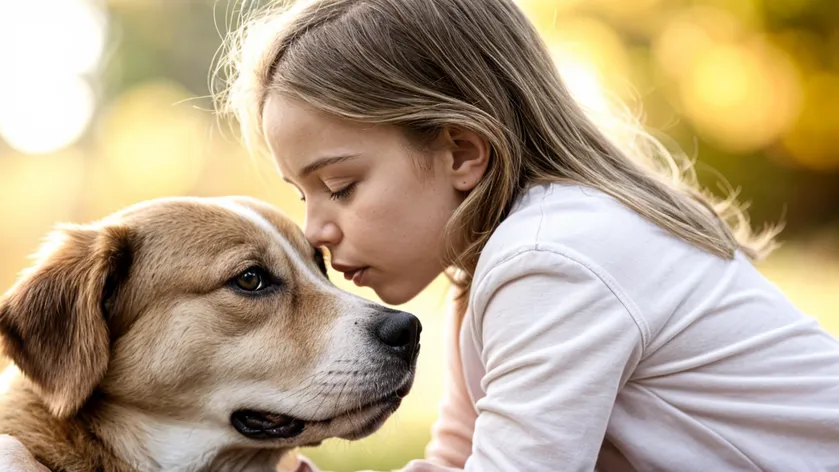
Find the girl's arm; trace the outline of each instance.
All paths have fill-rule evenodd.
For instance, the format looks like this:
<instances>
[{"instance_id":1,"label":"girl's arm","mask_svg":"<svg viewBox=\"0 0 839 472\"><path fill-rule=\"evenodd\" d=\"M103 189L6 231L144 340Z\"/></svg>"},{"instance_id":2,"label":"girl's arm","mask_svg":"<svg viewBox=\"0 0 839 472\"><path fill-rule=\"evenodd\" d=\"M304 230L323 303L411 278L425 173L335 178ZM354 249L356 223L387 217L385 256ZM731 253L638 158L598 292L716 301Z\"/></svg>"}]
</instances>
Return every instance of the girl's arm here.
<instances>
[{"instance_id":1,"label":"girl's arm","mask_svg":"<svg viewBox=\"0 0 839 472\"><path fill-rule=\"evenodd\" d=\"M461 366L458 337L462 320L466 309L466 298L456 299L460 289L454 287L449 294L448 307L444 337L446 366L444 392L440 407L439 415L432 428L432 438L426 449L426 460L442 466L462 468L472 452L472 437L477 414L467 392Z\"/></svg>"},{"instance_id":2,"label":"girl's arm","mask_svg":"<svg viewBox=\"0 0 839 472\"><path fill-rule=\"evenodd\" d=\"M478 415L473 438L473 453L464 467L467 471L554 470L590 471L594 469L618 391L629 377L639 361L649 331L637 309L610 275L586 258L565 248L547 248L541 246L518 251L498 261L475 286L469 329L473 329L486 372L482 382L487 395L477 402Z\"/></svg>"}]
</instances>

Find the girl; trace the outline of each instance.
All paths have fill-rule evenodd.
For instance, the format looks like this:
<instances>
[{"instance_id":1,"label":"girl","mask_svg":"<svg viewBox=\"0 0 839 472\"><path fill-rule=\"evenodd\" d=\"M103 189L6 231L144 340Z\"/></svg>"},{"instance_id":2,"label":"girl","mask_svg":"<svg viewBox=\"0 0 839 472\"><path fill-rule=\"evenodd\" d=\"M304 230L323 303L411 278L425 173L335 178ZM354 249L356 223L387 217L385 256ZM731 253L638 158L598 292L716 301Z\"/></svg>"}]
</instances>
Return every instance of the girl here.
<instances>
[{"instance_id":1,"label":"girl","mask_svg":"<svg viewBox=\"0 0 839 472\"><path fill-rule=\"evenodd\" d=\"M298 189L306 204L305 232L312 245L329 248L333 267L357 284L370 287L388 304L408 302L448 267L466 310L451 312L448 388L426 457L434 464L473 471L616 470L822 470L839 466L839 342L799 311L749 263L772 249L771 233L753 237L736 209L701 193L675 173L656 170L674 168L673 160L648 136L644 146L623 147L596 127L570 96L538 34L512 0L318 0L296 4L288 11L270 10L246 26L231 57L232 83L221 103L238 118L250 147L272 154L284 179Z\"/></svg>"},{"instance_id":2,"label":"girl","mask_svg":"<svg viewBox=\"0 0 839 472\"><path fill-rule=\"evenodd\" d=\"M749 262L771 250L773 232L754 237L736 207L695 190L692 178L683 177L669 154L650 137L639 132L631 145L607 137L571 98L538 34L512 0L316 0L264 12L243 28L230 56L230 87L218 97L223 111L234 113L252 150L270 152L286 182L297 188L306 205L305 232L311 244L329 249L333 267L392 305L409 301L445 269L458 290L450 312L447 389L425 461L411 463L405 470L531 471L566 470L826 470L839 466L839 342L791 305Z\"/></svg>"}]
</instances>

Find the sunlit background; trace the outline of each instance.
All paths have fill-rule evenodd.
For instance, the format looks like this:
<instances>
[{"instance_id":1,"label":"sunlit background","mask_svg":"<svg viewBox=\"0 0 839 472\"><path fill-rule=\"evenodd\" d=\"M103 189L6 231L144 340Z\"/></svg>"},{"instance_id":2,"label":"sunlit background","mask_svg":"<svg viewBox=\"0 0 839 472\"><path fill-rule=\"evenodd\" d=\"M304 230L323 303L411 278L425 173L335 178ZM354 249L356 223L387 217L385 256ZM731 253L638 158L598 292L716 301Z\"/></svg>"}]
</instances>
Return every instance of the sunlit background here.
<instances>
[{"instance_id":1,"label":"sunlit background","mask_svg":"<svg viewBox=\"0 0 839 472\"><path fill-rule=\"evenodd\" d=\"M802 308L839 336L839 3L834 0L524 0L520 3L545 36L570 87L591 110L604 110L611 96L623 99L633 111L643 111L646 125L674 139L688 155L697 158L700 180L715 190L722 176L749 203L754 226L784 220L783 248L758 267ZM46 231L58 221L88 222L136 201L160 196L249 194L272 202L301 223L303 207L291 190L283 186L268 163L252 160L209 110L208 73L232 8L225 0L2 0L0 10L0 290L11 285ZM419 314L425 326L416 387L396 416L376 435L361 442L332 441L309 453L325 470L392 469L422 455L441 393L443 280L438 281L405 308ZM352 289L342 281L340 286L373 298L372 291Z\"/></svg>"}]
</instances>

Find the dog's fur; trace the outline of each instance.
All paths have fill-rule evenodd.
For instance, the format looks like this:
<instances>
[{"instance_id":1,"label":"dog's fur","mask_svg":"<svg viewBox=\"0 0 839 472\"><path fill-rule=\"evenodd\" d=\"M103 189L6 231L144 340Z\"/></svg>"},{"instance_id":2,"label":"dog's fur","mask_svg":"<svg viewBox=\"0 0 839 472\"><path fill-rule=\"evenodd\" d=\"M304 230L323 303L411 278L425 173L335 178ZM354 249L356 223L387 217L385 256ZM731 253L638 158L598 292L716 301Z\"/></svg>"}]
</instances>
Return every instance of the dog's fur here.
<instances>
[{"instance_id":1,"label":"dog's fur","mask_svg":"<svg viewBox=\"0 0 839 472\"><path fill-rule=\"evenodd\" d=\"M413 380L418 338L411 341L409 355L395 353L375 336L376 325L395 312L337 289L328 281L320 254L307 243L300 229L273 207L248 197L210 199L184 198L161 199L136 205L90 225L65 225L57 229L43 246L34 264L0 300L0 329L4 352L21 372L0 401L0 432L15 436L50 470L67 472L124 471L272 470L286 450L333 437L356 439L374 432L397 407ZM245 436L231 425L231 414L244 409L294 417L305 423L301 433L288 438L253 439ZM234 285L237 276L253 266L263 267L274 285L256 295Z\"/></svg>"}]
</instances>

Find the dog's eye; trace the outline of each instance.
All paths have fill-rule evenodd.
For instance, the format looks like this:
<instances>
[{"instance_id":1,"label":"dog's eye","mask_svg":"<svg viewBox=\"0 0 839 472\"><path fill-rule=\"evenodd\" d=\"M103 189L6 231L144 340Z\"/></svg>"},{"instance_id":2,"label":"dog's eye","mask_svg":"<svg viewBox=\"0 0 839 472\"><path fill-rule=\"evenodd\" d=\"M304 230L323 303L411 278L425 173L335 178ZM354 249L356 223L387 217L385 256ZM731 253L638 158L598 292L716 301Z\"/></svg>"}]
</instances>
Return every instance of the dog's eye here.
<instances>
[{"instance_id":1,"label":"dog's eye","mask_svg":"<svg viewBox=\"0 0 839 472\"><path fill-rule=\"evenodd\" d=\"M268 286L268 277L264 270L257 267L252 267L239 274L233 281L238 288L248 292L256 292L262 290Z\"/></svg>"}]
</instances>

